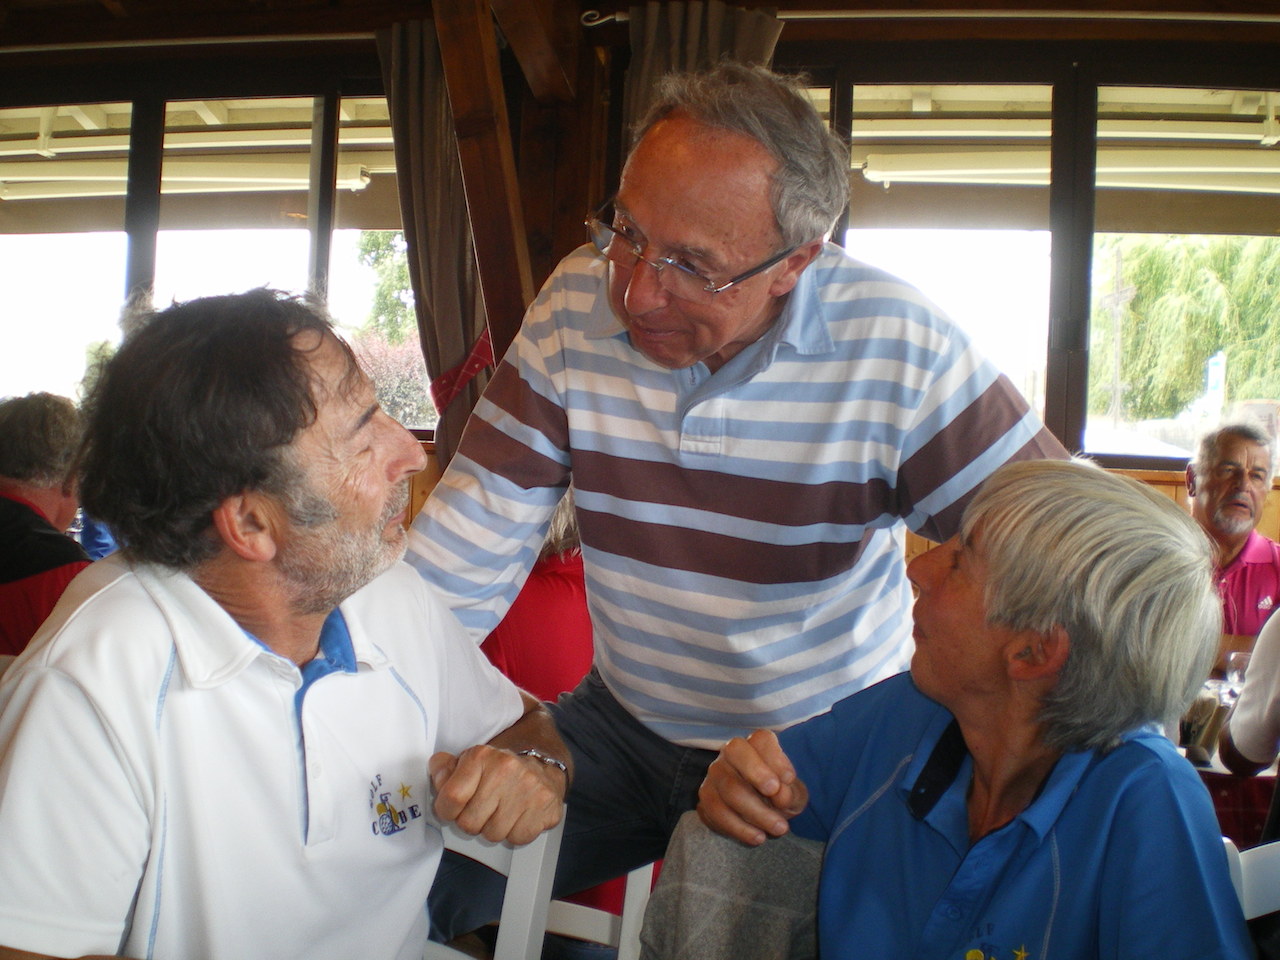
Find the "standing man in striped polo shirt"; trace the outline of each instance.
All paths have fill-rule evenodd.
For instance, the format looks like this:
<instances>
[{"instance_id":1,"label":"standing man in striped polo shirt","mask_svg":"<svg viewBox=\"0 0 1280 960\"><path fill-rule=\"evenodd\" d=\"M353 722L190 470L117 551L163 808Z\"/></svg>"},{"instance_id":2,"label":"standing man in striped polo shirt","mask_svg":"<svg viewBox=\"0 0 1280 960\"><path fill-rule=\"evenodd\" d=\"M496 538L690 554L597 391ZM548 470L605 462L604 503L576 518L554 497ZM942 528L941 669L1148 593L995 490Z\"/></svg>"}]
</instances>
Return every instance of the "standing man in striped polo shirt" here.
<instances>
[{"instance_id":1,"label":"standing man in striped polo shirt","mask_svg":"<svg viewBox=\"0 0 1280 960\"><path fill-rule=\"evenodd\" d=\"M478 643L500 621L536 558L549 517L571 480L575 492L595 644L595 670L553 709L577 765L556 891L579 889L661 856L677 817L692 807L707 765L725 740L756 728L785 729L908 667L911 605L900 532L905 527L939 541L954 535L966 501L993 470L1010 460L1066 456L1017 391L921 293L825 241L848 201L849 158L796 83L756 67L725 63L709 74L669 76L624 168L617 195L587 222L592 242L567 257L545 285L470 421L460 447L410 535L410 562L445 594ZM448 938L494 918L498 910L477 892L479 879L443 869L432 897L436 935Z\"/></svg>"}]
</instances>

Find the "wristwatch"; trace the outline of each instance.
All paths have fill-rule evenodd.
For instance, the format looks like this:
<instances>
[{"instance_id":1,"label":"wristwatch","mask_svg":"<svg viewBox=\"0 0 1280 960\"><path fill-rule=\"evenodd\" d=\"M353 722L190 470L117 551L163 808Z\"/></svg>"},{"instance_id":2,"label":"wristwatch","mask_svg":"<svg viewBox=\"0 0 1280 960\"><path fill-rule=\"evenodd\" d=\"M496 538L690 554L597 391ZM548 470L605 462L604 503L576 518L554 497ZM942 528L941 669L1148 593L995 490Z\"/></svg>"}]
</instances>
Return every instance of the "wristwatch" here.
<instances>
[{"instance_id":1,"label":"wristwatch","mask_svg":"<svg viewBox=\"0 0 1280 960\"><path fill-rule=\"evenodd\" d=\"M567 766L564 762L539 750L532 748L528 748L516 751L516 756L525 756L530 757L546 765L558 768L565 776L567 785L569 778L569 774Z\"/></svg>"}]
</instances>

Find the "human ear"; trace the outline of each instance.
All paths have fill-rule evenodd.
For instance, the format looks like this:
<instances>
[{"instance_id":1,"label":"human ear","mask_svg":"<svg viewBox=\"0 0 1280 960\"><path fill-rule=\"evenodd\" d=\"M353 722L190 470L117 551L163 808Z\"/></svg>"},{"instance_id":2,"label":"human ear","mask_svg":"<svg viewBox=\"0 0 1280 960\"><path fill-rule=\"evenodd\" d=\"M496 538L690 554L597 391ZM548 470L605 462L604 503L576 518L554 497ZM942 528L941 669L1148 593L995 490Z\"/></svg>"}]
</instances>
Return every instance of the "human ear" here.
<instances>
[{"instance_id":1,"label":"human ear","mask_svg":"<svg viewBox=\"0 0 1280 960\"><path fill-rule=\"evenodd\" d=\"M1195 499L1196 494L1196 476L1192 466L1188 464L1185 471L1185 480L1187 493L1188 497Z\"/></svg>"},{"instance_id":2,"label":"human ear","mask_svg":"<svg viewBox=\"0 0 1280 960\"><path fill-rule=\"evenodd\" d=\"M212 513L213 525L224 545L236 555L244 559L255 562L269 562L277 553L276 525L273 505L263 494L253 491L248 491L226 498Z\"/></svg>"},{"instance_id":3,"label":"human ear","mask_svg":"<svg viewBox=\"0 0 1280 960\"><path fill-rule=\"evenodd\" d=\"M780 297L790 292L798 281L800 275L818 255L823 247L823 240L816 240L799 246L780 262L784 269L775 276L769 288L769 294L774 297Z\"/></svg>"},{"instance_id":4,"label":"human ear","mask_svg":"<svg viewBox=\"0 0 1280 960\"><path fill-rule=\"evenodd\" d=\"M1009 645L1007 659L1009 674L1014 680L1031 680L1055 676L1065 664L1070 650L1070 640L1064 628L1056 624L1046 632L1026 631Z\"/></svg>"}]
</instances>

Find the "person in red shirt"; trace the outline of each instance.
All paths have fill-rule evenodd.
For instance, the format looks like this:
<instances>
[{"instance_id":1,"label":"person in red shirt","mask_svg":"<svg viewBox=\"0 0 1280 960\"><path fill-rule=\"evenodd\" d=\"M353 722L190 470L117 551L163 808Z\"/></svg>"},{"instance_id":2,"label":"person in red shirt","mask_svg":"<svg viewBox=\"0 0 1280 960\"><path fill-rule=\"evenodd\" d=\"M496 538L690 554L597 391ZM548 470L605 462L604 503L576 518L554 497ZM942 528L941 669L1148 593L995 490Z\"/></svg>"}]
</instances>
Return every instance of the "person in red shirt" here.
<instances>
[{"instance_id":1,"label":"person in red shirt","mask_svg":"<svg viewBox=\"0 0 1280 960\"><path fill-rule=\"evenodd\" d=\"M565 497L553 515L539 558L509 611L480 647L494 665L515 683L543 701L554 701L560 694L574 688L591 668L593 657L592 628L587 606L582 558L571 493Z\"/></svg>"},{"instance_id":2,"label":"person in red shirt","mask_svg":"<svg viewBox=\"0 0 1280 960\"><path fill-rule=\"evenodd\" d=\"M554 701L560 694L573 689L591 668L593 659L592 625L588 611L582 556L570 490L553 515L539 557L507 614L481 645L481 649L497 668L516 684L543 701ZM579 943L549 934L542 956L559 960L604 960L617 952L592 943ZM620 914L625 890L625 878L618 877L568 897L570 901Z\"/></svg>"},{"instance_id":3,"label":"person in red shirt","mask_svg":"<svg viewBox=\"0 0 1280 960\"><path fill-rule=\"evenodd\" d=\"M71 467L82 433L81 416L72 401L45 392L0 400L0 656L20 653L56 604L69 581L91 561L79 544L65 533L74 520L79 505Z\"/></svg>"}]
</instances>

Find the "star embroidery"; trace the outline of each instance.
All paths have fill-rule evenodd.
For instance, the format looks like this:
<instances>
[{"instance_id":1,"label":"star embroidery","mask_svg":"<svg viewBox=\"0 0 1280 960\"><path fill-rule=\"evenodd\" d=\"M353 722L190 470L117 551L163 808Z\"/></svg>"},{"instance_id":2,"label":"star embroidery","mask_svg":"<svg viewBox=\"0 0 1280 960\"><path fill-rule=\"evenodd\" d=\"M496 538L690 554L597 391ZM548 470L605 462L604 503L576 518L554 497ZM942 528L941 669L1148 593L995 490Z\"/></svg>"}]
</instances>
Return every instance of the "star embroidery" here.
<instances>
[{"instance_id":1,"label":"star embroidery","mask_svg":"<svg viewBox=\"0 0 1280 960\"><path fill-rule=\"evenodd\" d=\"M401 783L399 790L399 794L402 800L409 799L411 798L411 788L405 784Z\"/></svg>"},{"instance_id":2,"label":"star embroidery","mask_svg":"<svg viewBox=\"0 0 1280 960\"><path fill-rule=\"evenodd\" d=\"M1014 950L1014 960L1026 960L1029 955L1024 946Z\"/></svg>"}]
</instances>

